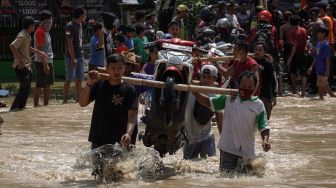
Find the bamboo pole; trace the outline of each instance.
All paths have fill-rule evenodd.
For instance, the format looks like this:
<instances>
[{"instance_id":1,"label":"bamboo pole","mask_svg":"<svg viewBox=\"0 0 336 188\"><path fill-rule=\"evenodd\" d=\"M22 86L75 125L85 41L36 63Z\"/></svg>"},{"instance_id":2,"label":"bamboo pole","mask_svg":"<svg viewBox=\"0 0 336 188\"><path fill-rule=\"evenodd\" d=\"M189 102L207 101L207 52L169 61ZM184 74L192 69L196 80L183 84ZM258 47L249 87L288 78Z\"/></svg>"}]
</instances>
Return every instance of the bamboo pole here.
<instances>
[{"instance_id":1,"label":"bamboo pole","mask_svg":"<svg viewBox=\"0 0 336 188\"><path fill-rule=\"evenodd\" d=\"M215 57L212 56L208 57L203 57L199 58L195 57L194 59L197 59L199 61L227 61L234 60L234 56L227 56ZM250 57L254 57L254 53L251 53L247 55Z\"/></svg>"},{"instance_id":2,"label":"bamboo pole","mask_svg":"<svg viewBox=\"0 0 336 188\"><path fill-rule=\"evenodd\" d=\"M230 89L213 87L203 86L192 85L184 84L174 84L174 89L179 91L190 92L209 93L224 94L229 95L237 93L239 91L236 89ZM128 83L133 85L150 87L159 88L165 88L165 83L160 81L150 80L126 77L122 77L122 80L126 81ZM100 78L103 79L108 79L109 75L105 73L99 73Z\"/></svg>"}]
</instances>

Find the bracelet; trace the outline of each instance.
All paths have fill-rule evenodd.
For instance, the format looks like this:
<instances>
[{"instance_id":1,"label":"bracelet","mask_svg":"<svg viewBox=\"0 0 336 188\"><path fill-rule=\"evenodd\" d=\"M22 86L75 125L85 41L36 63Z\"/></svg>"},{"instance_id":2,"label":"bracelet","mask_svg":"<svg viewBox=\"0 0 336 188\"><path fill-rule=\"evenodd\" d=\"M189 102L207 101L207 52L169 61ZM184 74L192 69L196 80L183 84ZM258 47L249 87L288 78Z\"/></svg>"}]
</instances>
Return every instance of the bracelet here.
<instances>
[{"instance_id":1,"label":"bracelet","mask_svg":"<svg viewBox=\"0 0 336 188\"><path fill-rule=\"evenodd\" d=\"M88 84L87 82L86 85L86 86L90 88L94 87L93 86Z\"/></svg>"}]
</instances>

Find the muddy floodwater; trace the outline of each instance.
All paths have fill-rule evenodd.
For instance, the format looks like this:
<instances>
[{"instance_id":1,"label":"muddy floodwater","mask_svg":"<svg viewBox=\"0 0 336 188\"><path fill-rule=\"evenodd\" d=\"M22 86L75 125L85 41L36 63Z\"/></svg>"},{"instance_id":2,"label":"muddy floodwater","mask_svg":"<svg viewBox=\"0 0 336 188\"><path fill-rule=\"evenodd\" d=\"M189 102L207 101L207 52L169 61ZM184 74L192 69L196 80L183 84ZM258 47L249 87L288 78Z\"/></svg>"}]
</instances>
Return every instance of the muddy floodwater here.
<instances>
[{"instance_id":1,"label":"muddy floodwater","mask_svg":"<svg viewBox=\"0 0 336 188\"><path fill-rule=\"evenodd\" d=\"M23 111L17 112L3 112L9 109L1 109L1 117L6 121L2 126L3 133L0 137L0 188L30 187L113 187L117 186L124 187L153 187L157 188L174 187L312 187L336 187L336 100L326 97L326 101L319 101L314 98L283 97L278 99L278 103L273 112L270 124L272 150L267 153L262 152L260 144L260 136L257 136L256 154L267 159L266 172L264 177L246 176L222 177L218 171L219 154L217 150L217 156L205 160L189 161L183 161L181 166L182 154L181 150L175 155L168 155L163 159L163 164L174 168L179 168L180 173L172 174L162 179L155 181L143 181L131 175L122 182L115 184L96 184L89 168L77 168L76 164L81 155L90 151L90 144L87 140L93 105L82 109L75 103L63 105L55 103L47 107L34 108L30 107ZM216 134L216 141L219 138L217 128L212 128ZM137 143L138 148L144 148L143 143Z\"/></svg>"}]
</instances>

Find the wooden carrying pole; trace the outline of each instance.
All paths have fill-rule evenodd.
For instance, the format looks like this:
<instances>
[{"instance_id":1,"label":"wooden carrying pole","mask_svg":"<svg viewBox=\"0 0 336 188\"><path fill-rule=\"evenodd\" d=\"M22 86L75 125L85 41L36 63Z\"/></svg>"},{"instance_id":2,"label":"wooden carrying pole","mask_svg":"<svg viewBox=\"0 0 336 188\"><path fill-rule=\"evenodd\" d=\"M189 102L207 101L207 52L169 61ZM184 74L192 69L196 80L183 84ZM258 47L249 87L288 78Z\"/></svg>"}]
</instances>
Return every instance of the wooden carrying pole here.
<instances>
[{"instance_id":1,"label":"wooden carrying pole","mask_svg":"<svg viewBox=\"0 0 336 188\"><path fill-rule=\"evenodd\" d=\"M207 57L195 58L199 61L229 61L234 59L234 56L222 56L220 57ZM249 57L254 57L254 53L250 53L252 54L248 54Z\"/></svg>"},{"instance_id":2,"label":"wooden carrying pole","mask_svg":"<svg viewBox=\"0 0 336 188\"><path fill-rule=\"evenodd\" d=\"M174 86L174 90L189 92L210 93L223 94L230 95L238 92L238 90L236 89L230 89L213 87L203 86L192 85L182 84L175 84ZM150 87L159 88L163 88L165 87L165 83L160 81L150 80L126 77L122 77L122 79L128 83L133 85ZM108 79L109 75L105 73L99 73L100 77L103 79Z\"/></svg>"}]
</instances>

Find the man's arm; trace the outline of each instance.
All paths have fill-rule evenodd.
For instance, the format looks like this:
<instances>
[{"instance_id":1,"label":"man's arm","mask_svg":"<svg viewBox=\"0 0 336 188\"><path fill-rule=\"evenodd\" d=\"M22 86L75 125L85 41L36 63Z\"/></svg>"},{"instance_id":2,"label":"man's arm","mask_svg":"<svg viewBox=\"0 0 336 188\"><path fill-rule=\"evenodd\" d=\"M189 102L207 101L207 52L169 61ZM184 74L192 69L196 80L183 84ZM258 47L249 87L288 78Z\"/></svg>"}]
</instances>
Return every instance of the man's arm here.
<instances>
[{"instance_id":1,"label":"man's arm","mask_svg":"<svg viewBox=\"0 0 336 188\"><path fill-rule=\"evenodd\" d=\"M89 100L91 88L94 87L88 83L87 83L85 87L80 96L79 100L79 104L81 107L85 107L90 104L91 101Z\"/></svg>"},{"instance_id":2,"label":"man's arm","mask_svg":"<svg viewBox=\"0 0 336 188\"><path fill-rule=\"evenodd\" d=\"M21 53L18 51L19 45L20 47L23 41L23 37L22 36L20 37L21 36L17 37L10 45L10 48L14 56L14 58L18 60L19 62L19 68L24 68L25 66L22 59L23 58Z\"/></svg>"},{"instance_id":3,"label":"man's arm","mask_svg":"<svg viewBox=\"0 0 336 188\"><path fill-rule=\"evenodd\" d=\"M308 70L308 74L311 74L314 67L315 67L316 61L316 55L313 60L312 64Z\"/></svg>"},{"instance_id":4,"label":"man's arm","mask_svg":"<svg viewBox=\"0 0 336 188\"><path fill-rule=\"evenodd\" d=\"M292 59L295 53L296 49L297 46L295 45L293 45L291 51L291 52L286 63L287 63L288 68L290 68L290 65L292 61Z\"/></svg>"},{"instance_id":5,"label":"man's arm","mask_svg":"<svg viewBox=\"0 0 336 188\"><path fill-rule=\"evenodd\" d=\"M128 111L128 118L127 133L131 136L135 127L135 125L137 121L137 112L139 112L135 109L132 109Z\"/></svg>"},{"instance_id":6,"label":"man's arm","mask_svg":"<svg viewBox=\"0 0 336 188\"><path fill-rule=\"evenodd\" d=\"M69 36L66 37L67 48L72 62L72 64L74 59L75 61L75 57L73 45L72 41L73 43L73 38Z\"/></svg>"},{"instance_id":7,"label":"man's arm","mask_svg":"<svg viewBox=\"0 0 336 188\"><path fill-rule=\"evenodd\" d=\"M330 71L330 58L327 58L326 63L326 69L325 76L329 77Z\"/></svg>"},{"instance_id":8,"label":"man's arm","mask_svg":"<svg viewBox=\"0 0 336 188\"><path fill-rule=\"evenodd\" d=\"M269 142L270 130L268 129L265 130L260 133L261 134L262 142L262 146L264 151L266 152L270 150L271 148L271 144Z\"/></svg>"},{"instance_id":9,"label":"man's arm","mask_svg":"<svg viewBox=\"0 0 336 188\"><path fill-rule=\"evenodd\" d=\"M223 112L215 112L216 118L217 126L219 133L220 135L222 131L223 114Z\"/></svg>"},{"instance_id":10,"label":"man's arm","mask_svg":"<svg viewBox=\"0 0 336 188\"><path fill-rule=\"evenodd\" d=\"M43 50L44 46L43 45L39 45L39 43L36 48L37 49L35 49L31 47L31 50L32 52L37 51L43 52L44 48ZM48 59L41 58L41 62L44 66L48 66L47 63L46 59L47 60ZM43 53L46 55L48 54Z\"/></svg>"},{"instance_id":11,"label":"man's arm","mask_svg":"<svg viewBox=\"0 0 336 188\"><path fill-rule=\"evenodd\" d=\"M93 70L88 73L88 78L87 83L83 91L80 96L79 100L79 104L81 107L85 107L91 103L90 97L91 91L95 84L99 79L100 78L98 72Z\"/></svg>"},{"instance_id":12,"label":"man's arm","mask_svg":"<svg viewBox=\"0 0 336 188\"><path fill-rule=\"evenodd\" d=\"M209 97L205 95L200 93L192 92L198 102L202 105L206 107L211 108L210 99Z\"/></svg>"},{"instance_id":13,"label":"man's arm","mask_svg":"<svg viewBox=\"0 0 336 188\"><path fill-rule=\"evenodd\" d=\"M133 131L134 130L137 119L137 110L135 109L132 109L128 110L128 115L127 132L121 137L121 141L120 142L123 147L127 148L131 143L131 138Z\"/></svg>"},{"instance_id":14,"label":"man's arm","mask_svg":"<svg viewBox=\"0 0 336 188\"><path fill-rule=\"evenodd\" d=\"M213 63L214 65L218 70L218 71L222 76L227 77L232 76L234 72L234 68L233 64L229 67L227 69L222 66L218 65L218 63L216 62Z\"/></svg>"},{"instance_id":15,"label":"man's arm","mask_svg":"<svg viewBox=\"0 0 336 188\"><path fill-rule=\"evenodd\" d=\"M36 46L37 44L36 49L42 52L43 52L44 48L44 44L45 40L44 32L42 32L36 31L35 36ZM49 67L47 63L47 59L41 58L40 58L42 65L43 63L44 72L47 76L49 73ZM32 48L31 50L33 50Z\"/></svg>"},{"instance_id":16,"label":"man's arm","mask_svg":"<svg viewBox=\"0 0 336 188\"><path fill-rule=\"evenodd\" d=\"M257 80L257 82L254 90L253 95L257 95L260 88L260 79L259 70L258 72L259 68L257 64L256 64L251 67L251 71L255 73Z\"/></svg>"}]
</instances>

